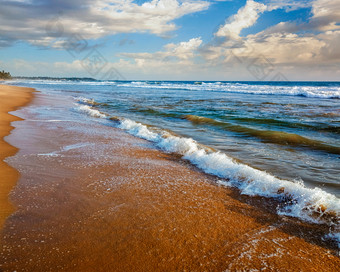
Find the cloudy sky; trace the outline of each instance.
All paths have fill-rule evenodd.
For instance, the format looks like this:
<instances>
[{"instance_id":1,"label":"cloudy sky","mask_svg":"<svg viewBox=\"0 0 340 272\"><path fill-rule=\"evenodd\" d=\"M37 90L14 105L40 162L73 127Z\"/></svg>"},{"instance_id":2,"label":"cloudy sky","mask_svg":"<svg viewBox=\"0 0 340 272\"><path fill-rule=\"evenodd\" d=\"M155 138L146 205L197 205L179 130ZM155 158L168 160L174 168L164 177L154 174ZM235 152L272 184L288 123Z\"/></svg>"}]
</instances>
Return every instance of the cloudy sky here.
<instances>
[{"instance_id":1,"label":"cloudy sky","mask_svg":"<svg viewBox=\"0 0 340 272\"><path fill-rule=\"evenodd\" d=\"M16 76L90 77L102 79L198 80L340 80L340 0L334 0L209 0L150 0L146 1L140 0L0 0L0 69L6 69Z\"/></svg>"}]
</instances>

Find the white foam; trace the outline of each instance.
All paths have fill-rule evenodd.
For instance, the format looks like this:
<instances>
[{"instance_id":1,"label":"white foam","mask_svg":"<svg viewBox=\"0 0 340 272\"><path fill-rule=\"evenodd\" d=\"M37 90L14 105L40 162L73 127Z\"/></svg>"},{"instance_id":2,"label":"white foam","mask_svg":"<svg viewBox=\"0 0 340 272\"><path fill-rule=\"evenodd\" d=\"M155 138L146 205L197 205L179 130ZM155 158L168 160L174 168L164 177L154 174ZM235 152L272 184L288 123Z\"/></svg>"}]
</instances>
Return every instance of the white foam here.
<instances>
[{"instance_id":1,"label":"white foam","mask_svg":"<svg viewBox=\"0 0 340 272\"><path fill-rule=\"evenodd\" d=\"M90 99L85 97L79 96L81 97L76 97L75 100L77 100L78 103L83 104L90 106L95 104L96 103L94 99Z\"/></svg>"},{"instance_id":2,"label":"white foam","mask_svg":"<svg viewBox=\"0 0 340 272\"><path fill-rule=\"evenodd\" d=\"M82 105L78 107L78 109L79 111L87 114L93 117L100 118L106 118L107 116L103 113L87 105Z\"/></svg>"},{"instance_id":3,"label":"white foam","mask_svg":"<svg viewBox=\"0 0 340 272\"><path fill-rule=\"evenodd\" d=\"M91 99L85 97L79 96L80 97L75 97L74 99L79 102L82 103L89 104L87 103L92 102L95 100Z\"/></svg>"},{"instance_id":4,"label":"white foam","mask_svg":"<svg viewBox=\"0 0 340 272\"><path fill-rule=\"evenodd\" d=\"M67 151L80 148L91 145L94 145L91 143L79 143L75 144L69 145L62 147L61 151Z\"/></svg>"},{"instance_id":5,"label":"white foam","mask_svg":"<svg viewBox=\"0 0 340 272\"><path fill-rule=\"evenodd\" d=\"M290 200L283 207L278 210L278 214L293 216L310 222L319 223L324 223L334 227L335 223L325 219L324 214L332 214L338 219L340 216L340 201L337 197L318 188L313 189L305 187L302 181L298 182L288 180L280 179L264 171L258 170L244 164L237 162L224 153L219 152L209 151L193 139L175 136L164 131L160 133L155 132L146 126L142 124L129 119L123 119L118 122L118 127L133 135L155 143L156 146L167 152L171 152L179 154L205 172L224 179L218 183L235 187L237 187L244 195L269 197ZM336 232L332 234L334 238L338 237L340 242L340 234ZM98 111L94 110L87 106L86 112ZM99 114L95 117L108 118L103 114Z\"/></svg>"},{"instance_id":6,"label":"white foam","mask_svg":"<svg viewBox=\"0 0 340 272\"><path fill-rule=\"evenodd\" d=\"M123 119L118 126L118 127L127 131L128 132L133 135L153 142L158 141L158 140L160 136L157 134L149 130L146 126L128 119Z\"/></svg>"},{"instance_id":7,"label":"white foam","mask_svg":"<svg viewBox=\"0 0 340 272\"><path fill-rule=\"evenodd\" d=\"M72 85L77 84L77 85L100 86L110 86L114 85L120 87L156 89L182 90L199 91L204 91L202 92L210 91L232 93L254 94L259 95L270 95L293 96L303 96L311 98L333 98L340 99L340 87L335 85L333 86L313 86L312 82L310 86L306 85L300 85L298 84L294 86L293 84L285 85L283 82L282 85L237 83L229 82L202 82L202 84L198 84L187 82L166 82L162 81L155 83L156 82L136 81L88 81L84 80L78 81L62 79L55 79L51 80L43 79L16 79L13 81L9 81L8 83L22 84L20 83L39 85Z\"/></svg>"},{"instance_id":8,"label":"white foam","mask_svg":"<svg viewBox=\"0 0 340 272\"><path fill-rule=\"evenodd\" d=\"M306 188L302 182L298 182L280 179L266 172L255 169L247 165L239 163L235 161L224 153L218 152L208 152L192 139L173 136L162 137L162 136L149 130L146 126L128 119L126 119L117 126L136 136L156 143L156 145L164 151L177 153L183 155L183 159L188 160L202 170L207 173L215 175L229 181L223 181L230 186L234 186L240 189L243 194L254 196L274 197L275 198L285 196L292 200L290 205L286 206L278 213L297 217L317 223L324 222L322 215L326 212L334 213L338 218L340 215L340 200L335 196L324 191L319 188ZM323 211L317 209L321 206L327 209ZM314 214L320 214L317 219Z\"/></svg>"},{"instance_id":9,"label":"white foam","mask_svg":"<svg viewBox=\"0 0 340 272\"><path fill-rule=\"evenodd\" d=\"M94 145L90 143L78 143L76 144L68 145L61 148L62 149L58 151L54 151L49 153L42 153L36 155L38 156L42 156L53 157L64 156L59 153L65 152L76 149L91 145Z\"/></svg>"},{"instance_id":10,"label":"white foam","mask_svg":"<svg viewBox=\"0 0 340 272\"><path fill-rule=\"evenodd\" d=\"M207 83L203 82L202 84L180 83L160 82L160 84L151 84L147 82L127 82L118 84L118 86L126 87L139 88L168 89L180 90L203 91L214 91L232 93L257 94L258 95L272 95L295 96L303 96L311 98L340 98L340 87L336 86L305 86L281 85L257 85L237 83L227 83L215 82Z\"/></svg>"},{"instance_id":11,"label":"white foam","mask_svg":"<svg viewBox=\"0 0 340 272\"><path fill-rule=\"evenodd\" d=\"M46 153L41 153L36 155L38 156L42 156L53 157L57 157L61 155L57 153L59 152L57 151L52 151L54 152Z\"/></svg>"}]
</instances>

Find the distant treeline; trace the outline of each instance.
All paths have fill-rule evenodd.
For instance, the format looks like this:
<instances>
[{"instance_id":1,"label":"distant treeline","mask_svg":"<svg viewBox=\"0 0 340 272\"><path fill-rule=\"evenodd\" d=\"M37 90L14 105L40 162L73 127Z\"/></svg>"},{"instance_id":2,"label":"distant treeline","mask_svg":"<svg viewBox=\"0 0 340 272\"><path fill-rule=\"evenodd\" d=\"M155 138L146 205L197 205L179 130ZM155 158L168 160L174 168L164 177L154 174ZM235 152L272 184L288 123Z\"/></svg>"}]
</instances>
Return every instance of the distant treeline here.
<instances>
[{"instance_id":1,"label":"distant treeline","mask_svg":"<svg viewBox=\"0 0 340 272\"><path fill-rule=\"evenodd\" d=\"M82 78L74 77L53 77L41 76L31 77L21 76L17 76L13 78L16 79L23 79L40 80L47 80L64 81L99 81L93 78L81 77Z\"/></svg>"},{"instance_id":2,"label":"distant treeline","mask_svg":"<svg viewBox=\"0 0 340 272\"><path fill-rule=\"evenodd\" d=\"M10 73L9 72L5 72L3 69L1 72L0 70L0 79L11 79L12 77Z\"/></svg>"}]
</instances>

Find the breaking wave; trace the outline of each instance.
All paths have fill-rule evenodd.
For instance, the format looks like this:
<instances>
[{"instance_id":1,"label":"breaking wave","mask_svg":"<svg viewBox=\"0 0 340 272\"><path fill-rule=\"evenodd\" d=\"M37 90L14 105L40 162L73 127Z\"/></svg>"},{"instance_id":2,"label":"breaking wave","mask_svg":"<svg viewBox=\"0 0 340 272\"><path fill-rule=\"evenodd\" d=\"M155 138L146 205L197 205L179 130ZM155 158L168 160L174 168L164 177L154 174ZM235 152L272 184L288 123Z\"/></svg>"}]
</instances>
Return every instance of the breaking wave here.
<instances>
[{"instance_id":1,"label":"breaking wave","mask_svg":"<svg viewBox=\"0 0 340 272\"><path fill-rule=\"evenodd\" d=\"M331 231L327 236L335 239L339 238L340 228L340 201L337 197L318 188L307 188L302 182L280 179L264 171L259 170L238 162L224 153L209 148L201 144L190 138L181 137L160 129L153 130L153 128L126 118L122 118L102 113L90 106L86 105L80 105L78 110L93 117L102 118L114 121L116 127L124 130L130 134L154 143L159 148L164 151L178 154L206 173L214 175L221 178L220 183L229 186L238 188L242 194L253 196L259 196L277 199L282 204L277 209L278 214L296 217L310 222L330 225Z\"/></svg>"},{"instance_id":2,"label":"breaking wave","mask_svg":"<svg viewBox=\"0 0 340 272\"><path fill-rule=\"evenodd\" d=\"M117 83L117 86L135 88L171 89L178 90L207 91L214 91L230 93L256 94L259 95L272 95L295 96L299 96L313 98L336 99L340 99L340 86L307 86L299 84L296 85L292 84L288 85L282 84L283 85L261 84L263 85L256 84L221 82L200 82L200 85L195 82L155 82L137 81L135 82L123 82Z\"/></svg>"}]
</instances>

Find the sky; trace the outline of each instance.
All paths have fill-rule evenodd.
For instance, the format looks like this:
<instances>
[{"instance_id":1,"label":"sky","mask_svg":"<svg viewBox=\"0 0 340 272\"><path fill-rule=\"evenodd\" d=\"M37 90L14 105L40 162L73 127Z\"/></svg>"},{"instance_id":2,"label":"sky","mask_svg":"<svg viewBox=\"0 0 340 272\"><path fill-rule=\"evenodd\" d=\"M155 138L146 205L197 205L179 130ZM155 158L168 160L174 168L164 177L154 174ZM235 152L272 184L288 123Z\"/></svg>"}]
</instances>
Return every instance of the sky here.
<instances>
[{"instance_id":1,"label":"sky","mask_svg":"<svg viewBox=\"0 0 340 272\"><path fill-rule=\"evenodd\" d=\"M254 80L259 81L340 81L340 0L334 0L210 0L150 0L146 1L138 0L0 0L0 68L10 72L14 76L88 77L105 80L186 80L205 81L209 80L226 81Z\"/></svg>"}]
</instances>

